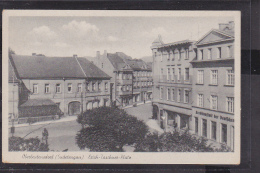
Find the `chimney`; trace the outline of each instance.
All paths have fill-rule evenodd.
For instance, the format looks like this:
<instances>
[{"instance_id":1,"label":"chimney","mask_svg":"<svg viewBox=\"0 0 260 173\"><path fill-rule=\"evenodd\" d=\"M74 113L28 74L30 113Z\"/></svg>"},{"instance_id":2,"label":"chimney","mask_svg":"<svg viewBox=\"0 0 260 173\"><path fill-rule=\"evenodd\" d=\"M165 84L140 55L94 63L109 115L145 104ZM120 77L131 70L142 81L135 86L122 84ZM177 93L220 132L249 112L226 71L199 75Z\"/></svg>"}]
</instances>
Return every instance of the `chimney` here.
<instances>
[{"instance_id":1,"label":"chimney","mask_svg":"<svg viewBox=\"0 0 260 173\"><path fill-rule=\"evenodd\" d=\"M36 56L36 53L32 53L32 56Z\"/></svg>"},{"instance_id":2,"label":"chimney","mask_svg":"<svg viewBox=\"0 0 260 173\"><path fill-rule=\"evenodd\" d=\"M234 30L234 21L229 21L229 28L230 30Z\"/></svg>"},{"instance_id":3,"label":"chimney","mask_svg":"<svg viewBox=\"0 0 260 173\"><path fill-rule=\"evenodd\" d=\"M227 26L228 28L229 24L221 23L219 25L219 30L224 30Z\"/></svg>"},{"instance_id":4,"label":"chimney","mask_svg":"<svg viewBox=\"0 0 260 173\"><path fill-rule=\"evenodd\" d=\"M76 58L77 58L77 54L74 54L73 57Z\"/></svg>"},{"instance_id":5,"label":"chimney","mask_svg":"<svg viewBox=\"0 0 260 173\"><path fill-rule=\"evenodd\" d=\"M100 56L100 51L97 51L96 53L96 57L99 58Z\"/></svg>"}]
</instances>

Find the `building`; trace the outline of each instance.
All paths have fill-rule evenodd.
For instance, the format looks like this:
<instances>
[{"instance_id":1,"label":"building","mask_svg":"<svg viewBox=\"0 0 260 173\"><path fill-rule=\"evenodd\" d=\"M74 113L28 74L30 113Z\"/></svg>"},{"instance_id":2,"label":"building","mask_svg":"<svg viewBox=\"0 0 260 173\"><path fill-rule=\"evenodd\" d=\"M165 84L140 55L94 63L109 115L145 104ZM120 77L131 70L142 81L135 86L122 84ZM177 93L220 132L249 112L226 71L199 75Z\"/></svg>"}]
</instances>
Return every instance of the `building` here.
<instances>
[{"instance_id":1,"label":"building","mask_svg":"<svg viewBox=\"0 0 260 173\"><path fill-rule=\"evenodd\" d=\"M153 83L152 74L152 68L151 64L147 63L140 59L133 59L131 60L127 60L126 62L133 70L133 101L134 103L143 102L150 100L151 100L152 96L152 87Z\"/></svg>"},{"instance_id":2,"label":"building","mask_svg":"<svg viewBox=\"0 0 260 173\"><path fill-rule=\"evenodd\" d=\"M192 132L198 135L220 143L225 143L233 149L234 147L234 83L235 85L234 76L234 26L234 22L230 22L226 24L219 24L219 29L214 29L209 32L199 40L196 43L197 48L195 50L197 55L195 59L191 62L193 67L193 73L192 92L193 96L192 113L192 126L191 128Z\"/></svg>"},{"instance_id":3,"label":"building","mask_svg":"<svg viewBox=\"0 0 260 173\"><path fill-rule=\"evenodd\" d=\"M166 131L170 130L174 126L178 129L190 129L190 122L192 114L192 98L191 100L192 92L192 71L190 62L195 58L194 45L194 41L186 40L172 43L164 44L160 36L152 43L153 63L153 80L154 84L153 89L153 109L157 114L158 121L160 122L161 126Z\"/></svg>"},{"instance_id":4,"label":"building","mask_svg":"<svg viewBox=\"0 0 260 173\"><path fill-rule=\"evenodd\" d=\"M107 53L105 50L102 56L98 50L97 57L94 61L95 65L96 65L105 72L111 76L112 76L111 81L111 100L113 100L116 105L124 106L131 105L134 103L141 102L146 100L150 100L152 96L152 68L150 64L146 63L142 60L137 59L133 59L125 54L121 52L111 53Z\"/></svg>"},{"instance_id":5,"label":"building","mask_svg":"<svg viewBox=\"0 0 260 173\"><path fill-rule=\"evenodd\" d=\"M119 106L125 106L129 105L133 103L133 71L132 69L125 61L126 58L130 58L128 56L122 53L118 53L118 52L113 54L111 53L107 53L105 50L103 55L100 55L100 53L98 50L96 58L93 63L100 68L102 70L112 77L110 81L111 85L110 87L111 99L113 103ZM124 56L124 58L121 57Z\"/></svg>"},{"instance_id":6,"label":"building","mask_svg":"<svg viewBox=\"0 0 260 173\"><path fill-rule=\"evenodd\" d=\"M108 75L86 59L84 58L80 58L75 55L72 57L46 57L43 55L38 55L34 54L31 56L22 56L13 54L9 56L10 64L13 68L20 82L20 92L22 96L19 99L18 105L19 115L24 117L39 114L43 115L50 110L53 110L51 113L55 112L53 109L54 105L66 115L76 115L86 110L101 106L110 106L110 76ZM9 86L9 94L11 91L13 87ZM12 73L9 70L9 78Z\"/></svg>"}]
</instances>

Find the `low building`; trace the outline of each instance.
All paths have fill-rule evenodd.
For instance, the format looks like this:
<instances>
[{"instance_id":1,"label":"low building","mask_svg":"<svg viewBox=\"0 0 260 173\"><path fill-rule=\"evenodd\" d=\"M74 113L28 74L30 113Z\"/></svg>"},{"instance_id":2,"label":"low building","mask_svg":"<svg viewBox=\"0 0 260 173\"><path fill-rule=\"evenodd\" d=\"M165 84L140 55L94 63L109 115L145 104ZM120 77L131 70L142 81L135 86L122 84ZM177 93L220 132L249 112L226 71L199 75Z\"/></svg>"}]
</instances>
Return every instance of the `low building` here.
<instances>
[{"instance_id":1,"label":"low building","mask_svg":"<svg viewBox=\"0 0 260 173\"><path fill-rule=\"evenodd\" d=\"M160 122L161 127L168 131L174 127L178 129L182 129L186 130L190 129L190 122L192 114L192 98L192 71L190 62L195 58L194 45L194 41L186 40L172 43L164 44L160 36L152 43L153 63L153 80L154 84L153 89L153 109L157 114L158 121Z\"/></svg>"},{"instance_id":2,"label":"low building","mask_svg":"<svg viewBox=\"0 0 260 173\"><path fill-rule=\"evenodd\" d=\"M86 110L101 106L110 106L110 76L108 75L86 59L84 58L80 58L75 55L72 57L46 57L42 55L24 56L12 54L9 58L12 66L17 73L17 77L21 82L21 91L29 91L27 92L21 92L26 96L23 96L18 105L18 109L25 109L30 110L29 106L52 106L54 102L60 110L66 115L76 115ZM26 117L24 110L21 110L22 114ZM9 89L13 89L10 86Z\"/></svg>"},{"instance_id":3,"label":"low building","mask_svg":"<svg viewBox=\"0 0 260 173\"><path fill-rule=\"evenodd\" d=\"M193 67L193 77L192 88L193 92L192 117L191 128L192 132L198 135L220 143L224 143L234 149L234 97L234 83L235 85L234 76L234 63L235 59L240 57L234 57L234 22L230 22L226 24L219 24L219 29L214 29L209 32L196 43L197 48L195 49L197 55L195 59L191 62Z\"/></svg>"}]
</instances>

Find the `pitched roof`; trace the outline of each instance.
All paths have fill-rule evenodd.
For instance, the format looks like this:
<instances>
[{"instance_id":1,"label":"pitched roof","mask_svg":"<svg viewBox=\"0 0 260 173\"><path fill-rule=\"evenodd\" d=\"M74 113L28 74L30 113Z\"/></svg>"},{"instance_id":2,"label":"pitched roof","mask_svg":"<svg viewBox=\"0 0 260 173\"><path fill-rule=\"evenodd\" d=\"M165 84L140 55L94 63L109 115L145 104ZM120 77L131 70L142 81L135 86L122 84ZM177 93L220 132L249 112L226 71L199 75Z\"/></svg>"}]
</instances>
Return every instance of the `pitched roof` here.
<instances>
[{"instance_id":1,"label":"pitched roof","mask_svg":"<svg viewBox=\"0 0 260 173\"><path fill-rule=\"evenodd\" d=\"M123 68L127 66L127 65L123 59L124 58L121 58L117 53L113 54L109 53L108 52L107 57L115 69L116 70L123 70Z\"/></svg>"},{"instance_id":2,"label":"pitched roof","mask_svg":"<svg viewBox=\"0 0 260 173\"><path fill-rule=\"evenodd\" d=\"M45 106L56 105L52 100L48 99L32 99L28 100L24 103L20 106L22 107L37 106Z\"/></svg>"},{"instance_id":3,"label":"pitched roof","mask_svg":"<svg viewBox=\"0 0 260 173\"><path fill-rule=\"evenodd\" d=\"M8 62L8 82L10 83L14 83L12 82L17 83L20 81L18 79L15 71L12 64L11 63L9 59Z\"/></svg>"},{"instance_id":4,"label":"pitched roof","mask_svg":"<svg viewBox=\"0 0 260 173\"><path fill-rule=\"evenodd\" d=\"M147 63L140 59L131 59L133 60L128 60L127 62L133 70L151 70L151 65L150 67ZM142 67L146 66L146 68L144 68Z\"/></svg>"},{"instance_id":5,"label":"pitched roof","mask_svg":"<svg viewBox=\"0 0 260 173\"><path fill-rule=\"evenodd\" d=\"M164 44L160 46L157 46L160 48L168 46L175 46L183 44L190 44L196 41L188 40L181 40L183 41L179 41L170 43Z\"/></svg>"},{"instance_id":6,"label":"pitched roof","mask_svg":"<svg viewBox=\"0 0 260 173\"><path fill-rule=\"evenodd\" d=\"M215 29L213 29L206 34L199 40L194 44L198 45L205 44L216 42L218 42L230 39L234 39L234 31L230 30L224 30L226 31Z\"/></svg>"},{"instance_id":7,"label":"pitched roof","mask_svg":"<svg viewBox=\"0 0 260 173\"><path fill-rule=\"evenodd\" d=\"M14 63L14 65L21 79L34 78L111 78L107 74L102 71L93 64L86 59L82 58L68 57L56 57L34 56L30 56L12 55L11 57Z\"/></svg>"}]
</instances>

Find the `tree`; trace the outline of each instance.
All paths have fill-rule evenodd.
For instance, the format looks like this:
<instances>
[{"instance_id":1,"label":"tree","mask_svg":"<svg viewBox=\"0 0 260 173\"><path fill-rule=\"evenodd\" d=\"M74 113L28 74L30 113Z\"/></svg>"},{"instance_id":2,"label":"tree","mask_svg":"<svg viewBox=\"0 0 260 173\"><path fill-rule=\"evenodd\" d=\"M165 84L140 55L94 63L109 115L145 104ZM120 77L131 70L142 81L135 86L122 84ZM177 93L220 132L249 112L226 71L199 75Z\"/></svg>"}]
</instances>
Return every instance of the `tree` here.
<instances>
[{"instance_id":1,"label":"tree","mask_svg":"<svg viewBox=\"0 0 260 173\"><path fill-rule=\"evenodd\" d=\"M135 145L135 152L187 152L211 152L215 150L206 144L207 140L203 138L201 138L197 139L196 137L191 135L187 132L181 134L178 132L172 132L174 133L167 132L169 133L164 133L160 135L156 133L151 134L151 133L146 136L143 141L138 141L140 142Z\"/></svg>"},{"instance_id":2,"label":"tree","mask_svg":"<svg viewBox=\"0 0 260 173\"><path fill-rule=\"evenodd\" d=\"M76 138L76 142L80 149L84 149L87 148L91 151L123 151L123 146L128 145L132 145L143 139L148 132L148 128L143 121L139 120L135 117L127 114L124 110L114 107L102 107L89 110L78 116L77 122L82 125L82 129L77 133Z\"/></svg>"},{"instance_id":3,"label":"tree","mask_svg":"<svg viewBox=\"0 0 260 173\"><path fill-rule=\"evenodd\" d=\"M44 143L42 143L38 137L34 138L24 139L20 137L10 137L9 140L9 151L49 151L48 145Z\"/></svg>"}]
</instances>

